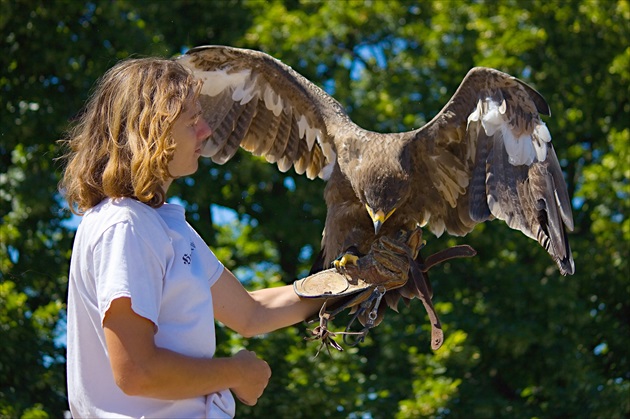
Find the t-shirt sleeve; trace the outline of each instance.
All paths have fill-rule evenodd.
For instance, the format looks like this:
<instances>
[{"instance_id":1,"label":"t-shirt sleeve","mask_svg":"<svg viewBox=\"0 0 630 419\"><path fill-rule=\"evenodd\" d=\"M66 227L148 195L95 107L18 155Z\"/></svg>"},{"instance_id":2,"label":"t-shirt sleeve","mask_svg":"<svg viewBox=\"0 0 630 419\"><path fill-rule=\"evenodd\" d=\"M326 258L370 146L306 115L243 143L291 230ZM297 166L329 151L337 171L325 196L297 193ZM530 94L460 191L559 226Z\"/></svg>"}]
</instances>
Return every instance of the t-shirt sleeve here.
<instances>
[{"instance_id":1,"label":"t-shirt sleeve","mask_svg":"<svg viewBox=\"0 0 630 419\"><path fill-rule=\"evenodd\" d=\"M204 275L208 278L209 286L212 286L219 279L225 268L222 262L218 259L214 253L194 229L189 225L190 230L194 238L193 239L195 243L195 248L200 250L200 255L203 266Z\"/></svg>"},{"instance_id":2,"label":"t-shirt sleeve","mask_svg":"<svg viewBox=\"0 0 630 419\"><path fill-rule=\"evenodd\" d=\"M224 265L218 259L214 253L208 248L207 256L204 260L207 266L208 278L209 285L210 287L215 284L220 277L224 270Z\"/></svg>"},{"instance_id":3,"label":"t-shirt sleeve","mask_svg":"<svg viewBox=\"0 0 630 419\"><path fill-rule=\"evenodd\" d=\"M113 300L123 297L131 298L132 309L135 313L151 321L158 327L158 318L162 295L163 280L166 269L166 259L160 243L135 230L131 222L117 222L106 230L95 244L93 256L95 277L98 300L98 306L102 323Z\"/></svg>"}]
</instances>

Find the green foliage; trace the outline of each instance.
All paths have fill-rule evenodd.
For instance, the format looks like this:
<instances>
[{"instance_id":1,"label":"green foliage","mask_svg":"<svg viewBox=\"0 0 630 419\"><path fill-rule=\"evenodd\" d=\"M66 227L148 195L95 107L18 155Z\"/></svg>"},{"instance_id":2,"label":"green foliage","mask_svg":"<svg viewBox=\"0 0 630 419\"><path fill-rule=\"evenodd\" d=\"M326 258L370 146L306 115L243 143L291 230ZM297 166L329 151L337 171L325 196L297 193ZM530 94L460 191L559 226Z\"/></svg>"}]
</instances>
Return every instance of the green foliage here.
<instances>
[{"instance_id":1,"label":"green foliage","mask_svg":"<svg viewBox=\"0 0 630 419\"><path fill-rule=\"evenodd\" d=\"M0 416L12 417L22 412L30 417L41 417L44 413L43 406L60 412L64 407L64 381L63 372L52 366L63 361L62 351L53 344L53 332L62 304L58 301L52 301L34 310L26 294L17 290L14 282L5 279L0 285L0 329L2 333L2 343L3 349L0 353L0 375L2 379L2 387L0 387Z\"/></svg>"},{"instance_id":2,"label":"green foliage","mask_svg":"<svg viewBox=\"0 0 630 419\"><path fill-rule=\"evenodd\" d=\"M245 345L267 359L274 372L266 393L255 407L237 406L240 417L627 417L630 413L629 305L630 213L630 47L630 5L627 0L507 1L450 2L446 1L269 1L246 0L153 2L125 0L106 2L0 0L0 24L4 54L0 55L0 323L0 417L60 417L65 407L63 328L68 265L74 224L55 189L62 169L53 160L61 154L56 142L84 103L96 78L120 58L149 55L172 56L193 45L223 44L260 49L281 59L334 95L361 126L377 131L401 131L423 125L441 109L471 66L492 66L524 79L545 96L553 112L547 122L574 201L575 232L570 236L578 271L574 277L561 277L542 248L499 222L484 223L464 239L427 236L427 254L460 242L477 248L478 257L441 264L431 272L436 305L447 335L442 349L430 351L428 319L419 301L390 314L361 347L314 358L318 345L304 340L307 331L303 324L247 340L218 325L218 355L233 353ZM323 183L284 172L244 152L221 167L203 159L198 174L173 186L174 194L185 204L192 224L250 289L280 285L305 274L318 249L325 211L322 197ZM221 207L233 210L234 218L228 224L216 222ZM344 328L341 317L334 325Z\"/></svg>"}]
</instances>

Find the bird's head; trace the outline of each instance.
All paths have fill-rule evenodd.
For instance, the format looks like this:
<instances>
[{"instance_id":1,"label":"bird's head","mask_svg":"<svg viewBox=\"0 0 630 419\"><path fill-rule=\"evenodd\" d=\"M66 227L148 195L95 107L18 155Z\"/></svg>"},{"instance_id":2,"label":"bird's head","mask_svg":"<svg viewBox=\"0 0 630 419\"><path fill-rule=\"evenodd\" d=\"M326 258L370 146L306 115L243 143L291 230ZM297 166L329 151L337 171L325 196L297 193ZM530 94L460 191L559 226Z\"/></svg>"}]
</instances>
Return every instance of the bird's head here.
<instances>
[{"instance_id":1,"label":"bird's head","mask_svg":"<svg viewBox=\"0 0 630 419\"><path fill-rule=\"evenodd\" d=\"M400 170L374 170L366 177L366 181L361 191L361 200L365 207L373 223L375 234L378 234L382 226L407 200L411 190L410 186L408 173L400 168Z\"/></svg>"},{"instance_id":2,"label":"bird's head","mask_svg":"<svg viewBox=\"0 0 630 419\"><path fill-rule=\"evenodd\" d=\"M410 176L411 172L411 155L408 145L403 136L396 134L381 134L362 130L360 135L356 138L349 138L344 147L340 149L339 164L342 172L346 174L358 199L365 207L374 227L375 234L378 234L383 224L408 201L411 194Z\"/></svg>"}]
</instances>

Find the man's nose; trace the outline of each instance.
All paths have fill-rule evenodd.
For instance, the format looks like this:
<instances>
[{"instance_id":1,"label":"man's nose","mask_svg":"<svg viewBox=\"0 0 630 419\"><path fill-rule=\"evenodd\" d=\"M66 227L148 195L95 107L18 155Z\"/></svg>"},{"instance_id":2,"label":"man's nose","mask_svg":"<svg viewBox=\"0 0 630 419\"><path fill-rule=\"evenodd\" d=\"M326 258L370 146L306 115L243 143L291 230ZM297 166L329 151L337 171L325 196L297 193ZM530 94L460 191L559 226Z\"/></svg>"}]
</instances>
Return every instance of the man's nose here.
<instances>
[{"instance_id":1,"label":"man's nose","mask_svg":"<svg viewBox=\"0 0 630 419\"><path fill-rule=\"evenodd\" d=\"M197 125L197 137L200 139L205 139L211 135L212 131L205 119L201 117Z\"/></svg>"}]
</instances>

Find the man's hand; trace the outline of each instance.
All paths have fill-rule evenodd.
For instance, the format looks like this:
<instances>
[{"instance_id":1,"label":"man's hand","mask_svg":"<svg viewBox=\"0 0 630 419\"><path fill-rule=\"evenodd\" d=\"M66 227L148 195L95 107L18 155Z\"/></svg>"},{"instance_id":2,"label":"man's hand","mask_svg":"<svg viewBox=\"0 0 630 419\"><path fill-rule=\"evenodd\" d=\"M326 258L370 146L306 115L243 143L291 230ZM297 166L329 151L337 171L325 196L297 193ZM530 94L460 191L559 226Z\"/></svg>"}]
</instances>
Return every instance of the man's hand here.
<instances>
[{"instance_id":1,"label":"man's hand","mask_svg":"<svg viewBox=\"0 0 630 419\"><path fill-rule=\"evenodd\" d=\"M247 405L252 406L256 404L258 399L262 394L268 383L271 375L271 370L267 362L257 357L254 351L242 350L232 357L236 362L240 370L239 377L240 384L231 388L234 395L243 403Z\"/></svg>"}]
</instances>

